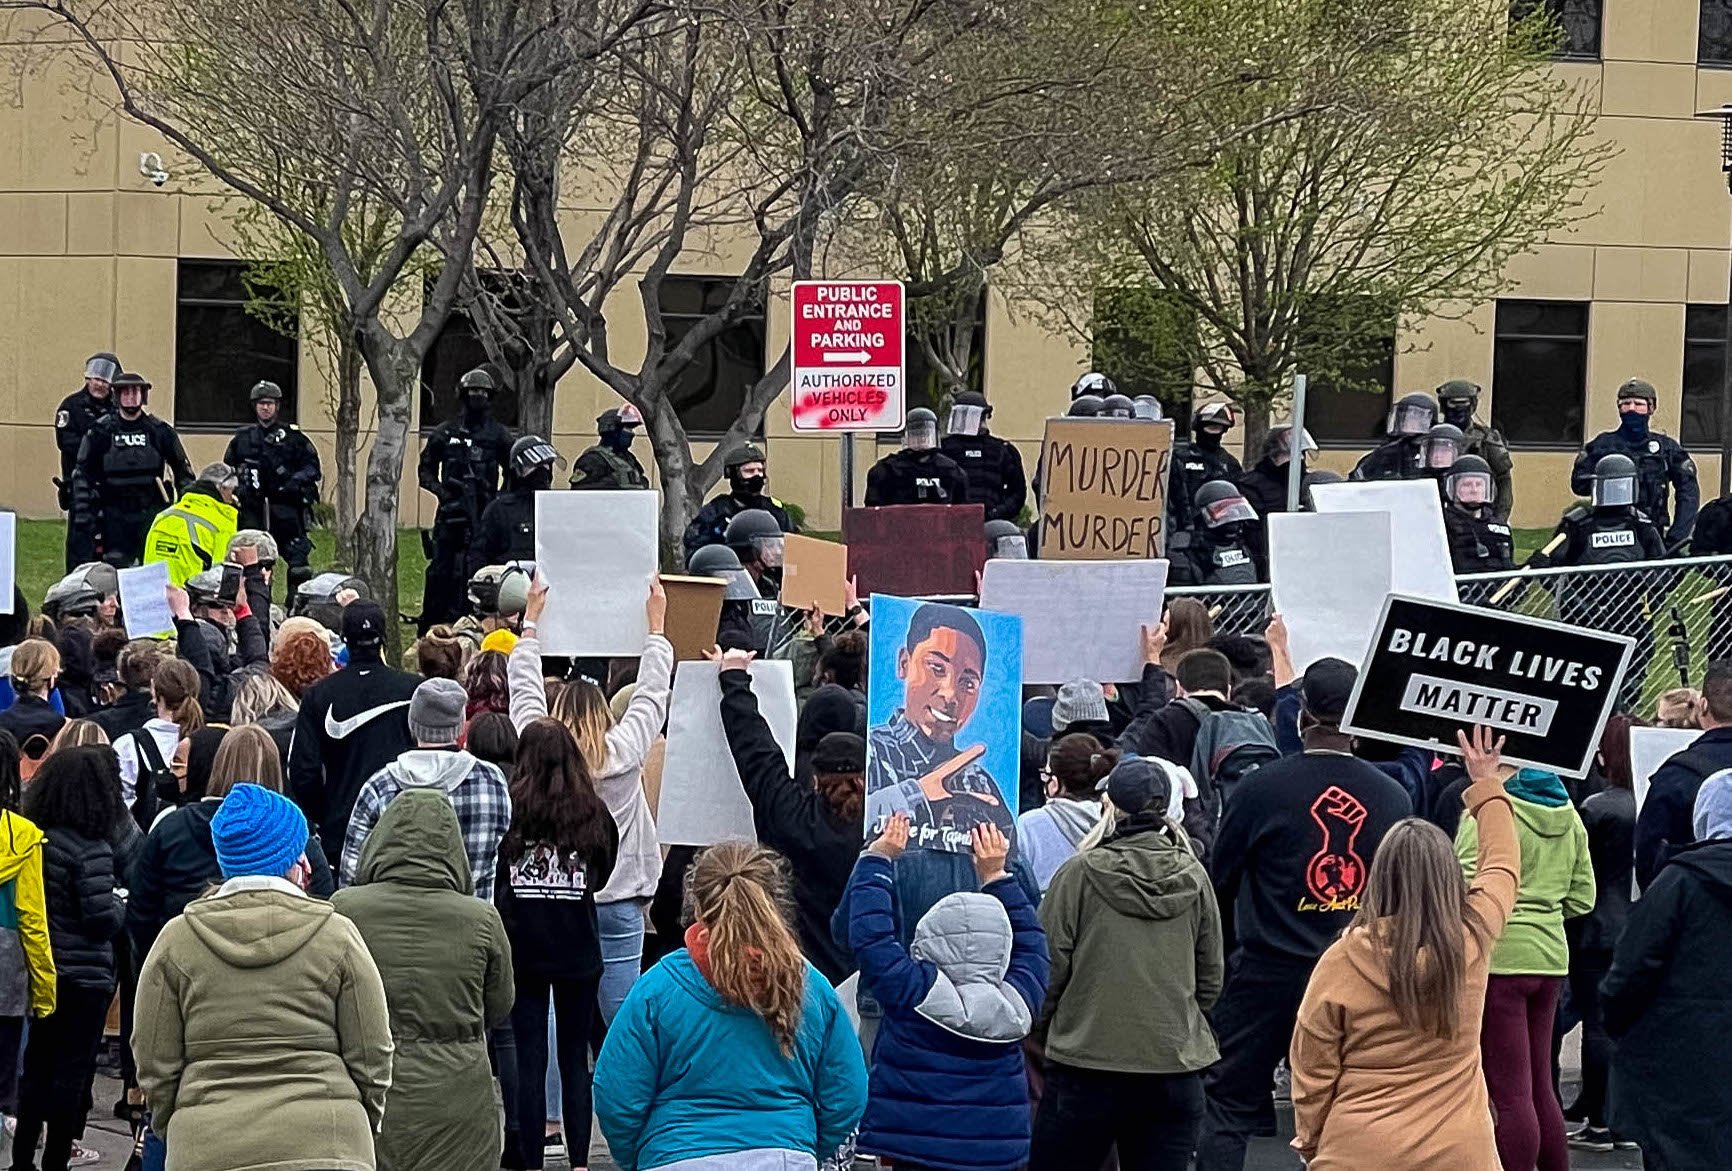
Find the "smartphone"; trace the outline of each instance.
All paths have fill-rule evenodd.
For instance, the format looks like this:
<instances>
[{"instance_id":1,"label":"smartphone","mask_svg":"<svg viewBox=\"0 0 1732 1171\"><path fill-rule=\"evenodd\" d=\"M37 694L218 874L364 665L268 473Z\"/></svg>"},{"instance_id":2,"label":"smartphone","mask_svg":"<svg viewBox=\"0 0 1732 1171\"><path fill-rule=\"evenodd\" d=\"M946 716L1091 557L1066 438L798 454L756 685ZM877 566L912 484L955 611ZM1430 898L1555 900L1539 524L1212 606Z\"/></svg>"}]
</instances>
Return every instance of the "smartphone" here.
<instances>
[{"instance_id":1,"label":"smartphone","mask_svg":"<svg viewBox=\"0 0 1732 1171\"><path fill-rule=\"evenodd\" d=\"M222 568L222 579L219 591L218 600L224 604L234 606L238 601L243 580L244 570L241 565L226 561Z\"/></svg>"}]
</instances>

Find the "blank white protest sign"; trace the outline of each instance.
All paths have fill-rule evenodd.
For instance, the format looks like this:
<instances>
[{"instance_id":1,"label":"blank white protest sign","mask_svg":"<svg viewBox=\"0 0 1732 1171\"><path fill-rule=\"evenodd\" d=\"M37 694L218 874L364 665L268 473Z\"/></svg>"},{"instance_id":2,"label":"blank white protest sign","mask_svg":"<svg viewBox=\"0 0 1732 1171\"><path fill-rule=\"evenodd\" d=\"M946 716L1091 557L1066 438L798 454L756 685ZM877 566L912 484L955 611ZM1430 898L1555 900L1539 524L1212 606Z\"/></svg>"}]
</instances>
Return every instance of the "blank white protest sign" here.
<instances>
[{"instance_id":1,"label":"blank white protest sign","mask_svg":"<svg viewBox=\"0 0 1732 1171\"><path fill-rule=\"evenodd\" d=\"M646 602L651 581L658 569L658 493L647 490L625 491L540 491L536 493L536 566L549 585L548 600L537 630L544 654L588 657L639 656L647 634Z\"/></svg>"},{"instance_id":2,"label":"blank white protest sign","mask_svg":"<svg viewBox=\"0 0 1732 1171\"><path fill-rule=\"evenodd\" d=\"M166 593L169 582L169 568L167 562L155 562L120 570L118 574L119 601L128 639L149 638L173 634L176 628Z\"/></svg>"},{"instance_id":3,"label":"blank white protest sign","mask_svg":"<svg viewBox=\"0 0 1732 1171\"><path fill-rule=\"evenodd\" d=\"M1337 657L1358 666L1366 656L1393 579L1393 518L1389 512L1273 513L1267 517L1272 607L1286 621L1293 666L1301 672L1322 657Z\"/></svg>"},{"instance_id":4,"label":"blank white protest sign","mask_svg":"<svg viewBox=\"0 0 1732 1171\"><path fill-rule=\"evenodd\" d=\"M1702 734L1700 730L1633 726L1630 730L1630 751L1634 793L1639 813L1651 784L1652 776L1669 757L1689 747Z\"/></svg>"},{"instance_id":5,"label":"blank white protest sign","mask_svg":"<svg viewBox=\"0 0 1732 1171\"><path fill-rule=\"evenodd\" d=\"M752 806L745 793L723 729L719 708L721 696L718 665L705 660L679 663L671 698L662 785L658 802L657 837L662 844L705 846L729 839L756 840ZM793 769L797 714L791 662L778 660L751 663L749 669L758 706L786 760L791 776Z\"/></svg>"},{"instance_id":6,"label":"blank white protest sign","mask_svg":"<svg viewBox=\"0 0 1732 1171\"><path fill-rule=\"evenodd\" d=\"M10 615L14 613L15 574L16 570L16 513L8 511L0 511L0 614Z\"/></svg>"},{"instance_id":7,"label":"blank white protest sign","mask_svg":"<svg viewBox=\"0 0 1732 1171\"><path fill-rule=\"evenodd\" d=\"M1392 549L1391 592L1430 600L1454 603L1459 602L1442 514L1437 482L1429 478L1421 480L1335 483L1313 485L1311 491L1317 513L1384 511L1391 515Z\"/></svg>"},{"instance_id":8,"label":"blank white protest sign","mask_svg":"<svg viewBox=\"0 0 1732 1171\"><path fill-rule=\"evenodd\" d=\"M1062 684L1079 678L1106 683L1134 682L1142 678L1141 627L1159 623L1169 565L1165 560L1038 561L994 559L987 561L982 574L980 609L1016 615L1023 619L1023 680L1025 684Z\"/></svg>"}]
</instances>

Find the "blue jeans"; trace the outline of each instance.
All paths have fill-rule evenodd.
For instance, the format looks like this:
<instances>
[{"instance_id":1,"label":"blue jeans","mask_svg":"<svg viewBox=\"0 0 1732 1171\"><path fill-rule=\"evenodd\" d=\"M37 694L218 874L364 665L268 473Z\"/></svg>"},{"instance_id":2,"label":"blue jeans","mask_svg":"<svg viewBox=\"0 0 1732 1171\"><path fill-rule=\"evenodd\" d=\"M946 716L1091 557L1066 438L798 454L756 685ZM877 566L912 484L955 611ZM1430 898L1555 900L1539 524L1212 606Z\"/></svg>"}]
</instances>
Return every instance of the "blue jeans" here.
<instances>
[{"instance_id":1,"label":"blue jeans","mask_svg":"<svg viewBox=\"0 0 1732 1171\"><path fill-rule=\"evenodd\" d=\"M646 900L632 899L596 904L603 969L597 995L597 1002L604 1024L610 1024L641 971L645 930L644 907ZM546 1087L546 1108L548 1121L562 1120L562 1088L556 1062L549 1057ZM557 1054L557 1037L554 1016L550 1003L548 1027L548 1054Z\"/></svg>"}]
</instances>

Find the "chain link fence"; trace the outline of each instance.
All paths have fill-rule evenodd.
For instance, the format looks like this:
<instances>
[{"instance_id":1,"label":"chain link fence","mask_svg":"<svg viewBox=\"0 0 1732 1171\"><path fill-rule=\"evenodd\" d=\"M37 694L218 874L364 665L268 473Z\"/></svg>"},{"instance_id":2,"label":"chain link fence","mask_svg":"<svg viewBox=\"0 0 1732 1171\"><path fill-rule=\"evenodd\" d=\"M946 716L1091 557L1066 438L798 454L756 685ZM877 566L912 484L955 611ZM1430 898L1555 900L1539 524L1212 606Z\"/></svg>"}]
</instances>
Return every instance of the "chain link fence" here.
<instances>
[{"instance_id":1,"label":"chain link fence","mask_svg":"<svg viewBox=\"0 0 1732 1171\"><path fill-rule=\"evenodd\" d=\"M1461 602L1632 637L1637 642L1621 699L1632 710L1651 717L1659 694L1682 685L1699 686L1706 663L1732 656L1732 555L1603 566L1585 566L1458 576L1456 581ZM1192 596L1210 609L1218 633L1260 634L1270 612L1268 585L1217 587L1178 587L1168 591L1168 597Z\"/></svg>"}]
</instances>

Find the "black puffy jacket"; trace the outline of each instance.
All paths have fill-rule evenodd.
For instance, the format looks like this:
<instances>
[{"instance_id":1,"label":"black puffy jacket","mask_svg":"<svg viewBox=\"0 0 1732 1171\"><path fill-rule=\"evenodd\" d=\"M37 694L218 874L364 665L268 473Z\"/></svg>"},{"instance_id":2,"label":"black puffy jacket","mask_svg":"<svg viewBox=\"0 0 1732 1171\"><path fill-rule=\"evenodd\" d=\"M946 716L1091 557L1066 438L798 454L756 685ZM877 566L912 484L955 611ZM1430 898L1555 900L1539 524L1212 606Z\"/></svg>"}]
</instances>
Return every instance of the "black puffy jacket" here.
<instances>
[{"instance_id":1,"label":"black puffy jacket","mask_svg":"<svg viewBox=\"0 0 1732 1171\"><path fill-rule=\"evenodd\" d=\"M44 883L52 954L60 983L95 990L113 990L116 980L113 940L123 928L125 904L116 894L116 852L108 840L87 838L67 828L47 828L44 858Z\"/></svg>"}]
</instances>

